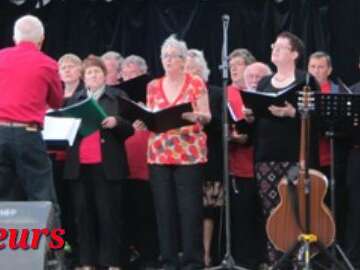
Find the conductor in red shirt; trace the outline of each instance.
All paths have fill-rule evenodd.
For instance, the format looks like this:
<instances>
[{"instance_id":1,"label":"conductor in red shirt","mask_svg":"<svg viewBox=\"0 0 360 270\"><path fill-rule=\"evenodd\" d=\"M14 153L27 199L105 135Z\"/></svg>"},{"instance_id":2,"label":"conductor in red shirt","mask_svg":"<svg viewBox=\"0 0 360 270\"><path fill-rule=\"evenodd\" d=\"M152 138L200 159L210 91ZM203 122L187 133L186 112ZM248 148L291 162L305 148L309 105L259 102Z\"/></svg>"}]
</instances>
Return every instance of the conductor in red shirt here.
<instances>
[{"instance_id":1,"label":"conductor in red shirt","mask_svg":"<svg viewBox=\"0 0 360 270\"><path fill-rule=\"evenodd\" d=\"M40 51L44 40L44 28L42 23L37 17L26 15L15 21L13 37L15 46L0 50L0 180L0 200L16 200L14 193L16 182L19 180L27 199L31 201L49 201L56 203L56 199L50 162L41 133L45 112L48 107L57 108L62 105L63 91L58 74L57 63Z\"/></svg>"}]
</instances>

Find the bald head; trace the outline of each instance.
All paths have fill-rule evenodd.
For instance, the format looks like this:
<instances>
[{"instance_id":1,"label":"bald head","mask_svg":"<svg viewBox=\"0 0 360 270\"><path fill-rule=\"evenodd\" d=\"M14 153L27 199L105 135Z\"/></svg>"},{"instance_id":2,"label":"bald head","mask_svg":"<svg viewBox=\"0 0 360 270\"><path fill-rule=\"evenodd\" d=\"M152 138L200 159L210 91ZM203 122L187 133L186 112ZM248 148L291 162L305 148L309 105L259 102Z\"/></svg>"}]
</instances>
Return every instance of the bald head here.
<instances>
[{"instance_id":1,"label":"bald head","mask_svg":"<svg viewBox=\"0 0 360 270\"><path fill-rule=\"evenodd\" d=\"M19 42L26 41L35 43L40 49L42 42L43 42L45 33L43 24L42 23L37 17L30 15L26 15L22 17L21 17L15 22L14 29L13 37L15 44L18 44Z\"/></svg>"},{"instance_id":2,"label":"bald head","mask_svg":"<svg viewBox=\"0 0 360 270\"><path fill-rule=\"evenodd\" d=\"M257 89L258 84L261 79L265 76L273 74L272 73L272 72L268 65L265 64L261 62L256 62L249 65L248 65L244 71L244 78L246 89Z\"/></svg>"}]
</instances>

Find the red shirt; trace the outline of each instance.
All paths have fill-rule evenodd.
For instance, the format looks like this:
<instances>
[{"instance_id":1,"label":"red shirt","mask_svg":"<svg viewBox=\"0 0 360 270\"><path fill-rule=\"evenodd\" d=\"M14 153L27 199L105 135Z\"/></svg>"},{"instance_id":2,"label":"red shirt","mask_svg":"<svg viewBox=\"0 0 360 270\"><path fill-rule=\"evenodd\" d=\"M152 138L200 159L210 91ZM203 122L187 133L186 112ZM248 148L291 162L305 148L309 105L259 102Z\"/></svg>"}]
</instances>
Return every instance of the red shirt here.
<instances>
[{"instance_id":1,"label":"red shirt","mask_svg":"<svg viewBox=\"0 0 360 270\"><path fill-rule=\"evenodd\" d=\"M254 178L254 169L253 165L254 163L253 150L253 146L245 146L240 144L234 143L229 144L229 166L230 174L239 177L250 178ZM231 107L237 119L244 119L243 110L244 105L240 94L239 89L232 85L228 86L228 100Z\"/></svg>"},{"instance_id":2,"label":"red shirt","mask_svg":"<svg viewBox=\"0 0 360 270\"><path fill-rule=\"evenodd\" d=\"M147 148L148 140L150 132L146 130L142 131L136 131L134 135L128 138L125 143L127 157L129 168L129 177L127 178L133 179L148 180L149 176L146 152L147 154Z\"/></svg>"},{"instance_id":3,"label":"red shirt","mask_svg":"<svg viewBox=\"0 0 360 270\"><path fill-rule=\"evenodd\" d=\"M7 48L0 50L0 89L1 93L0 104L0 120L28 123L38 123L42 126L45 112L48 107L58 108L62 105L63 91L58 72L57 63L52 59L37 49L36 44L29 42L22 42L14 47Z\"/></svg>"},{"instance_id":4,"label":"red shirt","mask_svg":"<svg viewBox=\"0 0 360 270\"><path fill-rule=\"evenodd\" d=\"M330 81L327 81L323 83L320 85L321 92L324 93L330 93L331 91L331 85Z\"/></svg>"},{"instance_id":5,"label":"red shirt","mask_svg":"<svg viewBox=\"0 0 360 270\"><path fill-rule=\"evenodd\" d=\"M320 166L329 166L331 161L330 148L330 144L329 139L323 136L322 136L319 141L319 156ZM320 85L321 92L324 93L330 93L331 91L331 85L329 81L326 81Z\"/></svg>"},{"instance_id":6,"label":"red shirt","mask_svg":"<svg viewBox=\"0 0 360 270\"><path fill-rule=\"evenodd\" d=\"M87 136L82 139L80 144L79 151L80 163L83 164L98 164L102 162L101 144L100 139L100 133L101 132L97 131Z\"/></svg>"}]
</instances>

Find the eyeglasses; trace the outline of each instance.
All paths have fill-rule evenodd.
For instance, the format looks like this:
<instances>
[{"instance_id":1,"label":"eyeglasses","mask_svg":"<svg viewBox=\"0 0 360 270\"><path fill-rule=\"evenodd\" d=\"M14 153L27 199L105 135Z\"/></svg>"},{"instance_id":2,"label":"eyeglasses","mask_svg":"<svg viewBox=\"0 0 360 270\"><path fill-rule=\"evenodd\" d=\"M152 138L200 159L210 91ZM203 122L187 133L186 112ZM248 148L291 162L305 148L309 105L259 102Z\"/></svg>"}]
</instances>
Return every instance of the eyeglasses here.
<instances>
[{"instance_id":1,"label":"eyeglasses","mask_svg":"<svg viewBox=\"0 0 360 270\"><path fill-rule=\"evenodd\" d=\"M166 53L160 56L162 57L160 58L165 59L169 59L180 58L184 58L184 56L180 54L168 54Z\"/></svg>"},{"instance_id":2,"label":"eyeglasses","mask_svg":"<svg viewBox=\"0 0 360 270\"><path fill-rule=\"evenodd\" d=\"M273 43L274 44L270 44L272 45L270 46L272 50L283 50L288 49L286 50L291 50L293 49L289 46L281 45L277 45Z\"/></svg>"}]
</instances>

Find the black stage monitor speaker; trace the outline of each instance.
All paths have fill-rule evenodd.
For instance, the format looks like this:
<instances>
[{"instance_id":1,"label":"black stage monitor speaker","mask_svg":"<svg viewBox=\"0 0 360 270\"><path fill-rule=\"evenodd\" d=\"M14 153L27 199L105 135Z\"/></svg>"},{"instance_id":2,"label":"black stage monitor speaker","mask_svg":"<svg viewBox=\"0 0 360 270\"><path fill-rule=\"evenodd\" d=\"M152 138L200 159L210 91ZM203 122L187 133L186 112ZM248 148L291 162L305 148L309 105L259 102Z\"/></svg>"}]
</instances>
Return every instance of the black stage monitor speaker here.
<instances>
[{"instance_id":1,"label":"black stage monitor speaker","mask_svg":"<svg viewBox=\"0 0 360 270\"><path fill-rule=\"evenodd\" d=\"M51 202L0 202L0 269L3 270L38 270L49 269L47 261L49 250L48 245L50 240L50 236L42 235L37 242L35 234L39 234L39 230L50 231L54 228L54 212ZM24 245L18 247L23 239L23 244L27 243L28 248L24 248ZM13 238L15 233L17 233L17 238ZM28 241L24 240L26 236ZM38 232L34 234L34 230Z\"/></svg>"}]
</instances>

